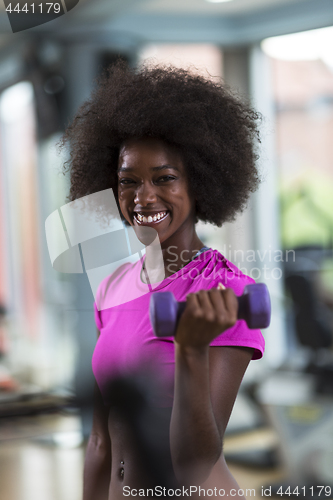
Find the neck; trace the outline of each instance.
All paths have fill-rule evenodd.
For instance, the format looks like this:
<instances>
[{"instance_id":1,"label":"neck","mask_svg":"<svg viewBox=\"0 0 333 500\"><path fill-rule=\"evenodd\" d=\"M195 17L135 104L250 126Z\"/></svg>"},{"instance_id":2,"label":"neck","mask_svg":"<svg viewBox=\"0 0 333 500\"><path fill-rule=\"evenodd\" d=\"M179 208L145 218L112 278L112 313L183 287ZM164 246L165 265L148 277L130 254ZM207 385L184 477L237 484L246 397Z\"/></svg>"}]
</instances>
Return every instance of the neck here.
<instances>
[{"instance_id":1,"label":"neck","mask_svg":"<svg viewBox=\"0 0 333 500\"><path fill-rule=\"evenodd\" d=\"M155 277L154 282L161 281L164 277L168 277L176 272L190 262L196 254L204 245L197 235L194 228L190 239L182 238L177 238L177 240L165 242L161 243L162 254L161 256L160 247L157 241L153 244L146 247L146 253L145 266L150 277Z\"/></svg>"}]
</instances>

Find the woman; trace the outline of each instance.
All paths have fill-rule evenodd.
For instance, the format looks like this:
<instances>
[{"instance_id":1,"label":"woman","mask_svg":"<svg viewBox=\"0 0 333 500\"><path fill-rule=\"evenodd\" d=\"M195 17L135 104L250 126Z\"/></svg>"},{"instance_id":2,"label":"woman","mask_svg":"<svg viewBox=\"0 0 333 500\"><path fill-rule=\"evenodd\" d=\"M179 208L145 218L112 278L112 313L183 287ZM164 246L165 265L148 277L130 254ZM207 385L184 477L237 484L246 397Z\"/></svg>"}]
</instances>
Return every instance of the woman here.
<instances>
[{"instance_id":1,"label":"woman","mask_svg":"<svg viewBox=\"0 0 333 500\"><path fill-rule=\"evenodd\" d=\"M146 364L154 360L165 381L172 379L172 386L167 384L159 404L170 414L170 456L178 485L197 485L223 488L228 496L242 497L237 484L227 468L222 451L223 437L240 384L249 362L262 356L264 348L263 336L256 330L250 331L244 321L237 321L237 295L241 294L245 285L254 281L242 273L216 250L207 249L196 233L195 224L199 219L220 226L244 208L249 195L258 186L258 175L255 165L258 114L242 103L222 85L173 67L142 68L133 72L118 62L99 83L90 100L83 104L63 140L71 142L71 181L70 200L109 188L113 188L124 223L136 229L146 226L155 227L161 245L165 278L160 281L160 261L152 248L147 247L146 257L134 264L126 264L101 283L95 305L95 316L99 336L93 358L93 369L97 380L93 427L86 454L84 477L84 500L124 498L124 485L134 491L146 484L147 472L143 469L128 425L112 411L112 401L108 401L108 385L115 375L134 373L141 358ZM156 339L149 324L148 307L151 292L172 290L178 300L186 300L187 304L178 326L175 338ZM127 302L108 309L100 304L109 292L117 296L127 293L134 283L140 293Z\"/></svg>"}]
</instances>

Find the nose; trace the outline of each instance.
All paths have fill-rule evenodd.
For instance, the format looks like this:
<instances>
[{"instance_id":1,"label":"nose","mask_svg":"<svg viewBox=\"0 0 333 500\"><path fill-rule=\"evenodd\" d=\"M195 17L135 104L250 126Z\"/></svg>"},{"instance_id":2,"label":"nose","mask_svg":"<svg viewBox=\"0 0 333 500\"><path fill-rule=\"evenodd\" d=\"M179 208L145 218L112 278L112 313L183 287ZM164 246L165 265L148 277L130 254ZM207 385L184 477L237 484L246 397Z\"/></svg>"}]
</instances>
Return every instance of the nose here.
<instances>
[{"instance_id":1,"label":"nose","mask_svg":"<svg viewBox=\"0 0 333 500\"><path fill-rule=\"evenodd\" d=\"M156 196L155 187L151 185L149 181L145 182L144 182L138 186L135 192L134 202L135 204L143 207L149 204L152 204L156 202Z\"/></svg>"}]
</instances>

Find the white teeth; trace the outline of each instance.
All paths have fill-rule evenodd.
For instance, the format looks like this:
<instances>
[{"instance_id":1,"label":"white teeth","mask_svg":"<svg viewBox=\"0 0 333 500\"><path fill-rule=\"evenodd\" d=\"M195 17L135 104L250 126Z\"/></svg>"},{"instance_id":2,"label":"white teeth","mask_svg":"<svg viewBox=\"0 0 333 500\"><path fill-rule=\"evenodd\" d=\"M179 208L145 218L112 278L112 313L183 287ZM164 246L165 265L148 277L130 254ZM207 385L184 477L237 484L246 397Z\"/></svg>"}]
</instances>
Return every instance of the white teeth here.
<instances>
[{"instance_id":1,"label":"white teeth","mask_svg":"<svg viewBox=\"0 0 333 500\"><path fill-rule=\"evenodd\" d=\"M139 213L136 213L136 217L140 222L147 223L155 222L165 217L167 213L167 211L163 212L160 212L154 215L155 216L150 216L150 215L147 217Z\"/></svg>"}]
</instances>

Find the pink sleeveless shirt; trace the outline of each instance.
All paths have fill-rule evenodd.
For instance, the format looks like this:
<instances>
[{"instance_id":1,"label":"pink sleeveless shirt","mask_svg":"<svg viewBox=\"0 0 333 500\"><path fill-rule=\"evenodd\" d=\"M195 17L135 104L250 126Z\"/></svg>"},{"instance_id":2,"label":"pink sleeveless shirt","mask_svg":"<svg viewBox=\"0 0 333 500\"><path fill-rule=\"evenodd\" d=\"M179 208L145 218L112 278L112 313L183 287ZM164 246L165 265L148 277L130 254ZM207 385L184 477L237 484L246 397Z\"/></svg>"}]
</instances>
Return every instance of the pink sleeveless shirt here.
<instances>
[{"instance_id":1,"label":"pink sleeveless shirt","mask_svg":"<svg viewBox=\"0 0 333 500\"><path fill-rule=\"evenodd\" d=\"M160 282L151 286L143 283L140 277L143 259L136 262L123 264L113 273L100 283L94 304L95 320L100 333L92 358L92 368L103 397L105 405L109 404L107 385L115 376L134 375L143 367L151 366L166 382L158 406L172 407L173 398L174 356L174 345L172 337L157 338L154 334L149 317L149 303L152 293L170 290L178 301L186 301L186 295L204 289L208 290L220 284L233 289L236 295L241 295L245 286L254 283L253 279L244 274L216 250L209 249L201 254L176 273ZM260 330L250 330L244 320L238 320L233 327L225 331L211 342L211 346L240 346L254 348L253 359L259 359L263 355L265 343Z\"/></svg>"}]
</instances>

